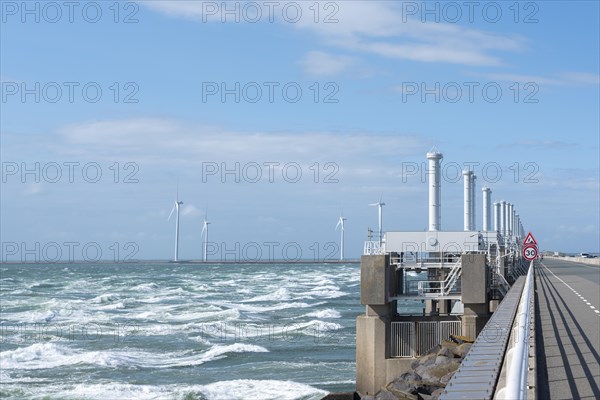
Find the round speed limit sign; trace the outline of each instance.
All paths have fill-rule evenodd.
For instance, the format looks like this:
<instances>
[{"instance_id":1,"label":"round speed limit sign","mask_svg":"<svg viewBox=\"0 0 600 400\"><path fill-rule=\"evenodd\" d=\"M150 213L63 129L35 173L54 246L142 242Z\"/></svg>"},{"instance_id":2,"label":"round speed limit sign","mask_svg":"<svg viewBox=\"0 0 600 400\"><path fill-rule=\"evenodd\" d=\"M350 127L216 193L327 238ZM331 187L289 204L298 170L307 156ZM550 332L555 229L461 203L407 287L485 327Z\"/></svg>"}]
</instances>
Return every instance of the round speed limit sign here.
<instances>
[{"instance_id":1,"label":"round speed limit sign","mask_svg":"<svg viewBox=\"0 0 600 400\"><path fill-rule=\"evenodd\" d=\"M524 248L523 249L523 253L522 251L523 256L526 260L531 261L538 257L538 250L536 246L528 246Z\"/></svg>"}]
</instances>

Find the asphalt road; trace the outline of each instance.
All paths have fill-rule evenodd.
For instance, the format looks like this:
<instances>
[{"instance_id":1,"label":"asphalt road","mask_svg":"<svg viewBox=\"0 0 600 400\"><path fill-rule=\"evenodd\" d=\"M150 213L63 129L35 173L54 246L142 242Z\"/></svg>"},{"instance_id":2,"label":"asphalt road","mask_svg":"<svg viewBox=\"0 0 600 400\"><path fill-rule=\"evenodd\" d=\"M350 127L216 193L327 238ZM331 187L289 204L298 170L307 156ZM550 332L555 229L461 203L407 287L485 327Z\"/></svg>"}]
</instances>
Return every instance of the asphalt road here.
<instances>
[{"instance_id":1,"label":"asphalt road","mask_svg":"<svg viewBox=\"0 0 600 400\"><path fill-rule=\"evenodd\" d=\"M536 330L538 394L538 399L600 399L600 267L554 259L546 259L536 266Z\"/></svg>"}]
</instances>

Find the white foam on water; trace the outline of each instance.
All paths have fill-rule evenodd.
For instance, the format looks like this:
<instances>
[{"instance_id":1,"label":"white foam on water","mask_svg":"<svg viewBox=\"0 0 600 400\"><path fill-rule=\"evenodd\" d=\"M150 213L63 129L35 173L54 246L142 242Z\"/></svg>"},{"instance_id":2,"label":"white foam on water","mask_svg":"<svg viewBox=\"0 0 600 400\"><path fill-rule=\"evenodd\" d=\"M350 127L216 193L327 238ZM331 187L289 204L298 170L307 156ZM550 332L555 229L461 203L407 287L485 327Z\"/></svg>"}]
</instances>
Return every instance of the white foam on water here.
<instances>
[{"instance_id":1,"label":"white foam on water","mask_svg":"<svg viewBox=\"0 0 600 400\"><path fill-rule=\"evenodd\" d=\"M18 369L44 369L83 364L112 368L130 367L161 368L183 367L199 365L226 357L230 353L258 353L269 352L266 348L256 345L241 343L235 343L228 345L215 345L206 351L188 356L182 356L183 353L154 353L130 350L108 351L92 351L84 352L54 343L36 343L27 347L9 351L0 352L0 362L3 370Z\"/></svg>"},{"instance_id":2,"label":"white foam on water","mask_svg":"<svg viewBox=\"0 0 600 400\"><path fill-rule=\"evenodd\" d=\"M74 274L54 271L48 281L45 275L23 281L7 282L6 286L22 290L35 281L33 296L17 296L12 289L1 298L15 305L1 316L21 322L34 321L53 327L73 323L76 327L91 322L112 334L100 336L102 340L113 340L112 332L117 324L123 327L122 336L136 341L124 342L124 346L89 346L80 340L68 341L64 336L55 340L51 330L48 335L49 342L33 342L26 334L14 344L22 347L0 353L2 381L12 380L7 386L12 396L31 398L163 399L206 398L211 400L228 399L321 399L326 392L284 379L300 380L319 387L349 385L355 363L338 362L332 363L310 362L310 357L303 357L304 363L294 363L294 353L284 362L275 361L279 356L266 354L273 343L250 337L273 335L278 351L287 350L285 340L293 344L288 352L309 339L312 347L334 343L313 351L334 351L337 346L347 352L348 345L329 340L354 340L349 329L335 331L351 325L345 311L349 291L356 297L356 288L350 289L348 283L359 284L360 276L356 267L310 268L288 266L273 273L271 268L247 268L241 273L229 269L188 271L172 279L172 265L166 265L164 273L136 269L104 272L89 272L73 267ZM178 372L169 368L186 368L186 372L202 371L203 379L188 385L177 378ZM175 376L163 384L150 380L162 371ZM281 381L236 380L223 382L213 382L228 378L281 378ZM67 380L53 371L74 371ZM258 375L243 373L247 367L258 370ZM111 378L124 374L136 378ZM42 385L34 383L50 376ZM156 335L165 336L160 338L143 338ZM319 340L313 346L312 335ZM104 376L106 380L97 380L96 376ZM279 371L275 377L268 371ZM223 373L231 368L232 374ZM330 300L344 296L341 300Z\"/></svg>"},{"instance_id":3,"label":"white foam on water","mask_svg":"<svg viewBox=\"0 0 600 400\"><path fill-rule=\"evenodd\" d=\"M208 350L204 354L206 361L211 361L222 358L228 353L258 353L269 352L269 350L261 346L251 344L241 343L236 343L228 345L215 345Z\"/></svg>"},{"instance_id":4,"label":"white foam on water","mask_svg":"<svg viewBox=\"0 0 600 400\"><path fill-rule=\"evenodd\" d=\"M261 313L280 310L292 308L307 308L313 306L313 305L307 303L299 302L284 302L269 306L261 306L248 304L236 303L235 304L222 302L221 305L242 311L253 313Z\"/></svg>"},{"instance_id":5,"label":"white foam on water","mask_svg":"<svg viewBox=\"0 0 600 400\"><path fill-rule=\"evenodd\" d=\"M312 312L305 315L306 317L325 318L332 319L337 318L341 318L341 313L334 309L324 309L326 310L321 310Z\"/></svg>"},{"instance_id":6,"label":"white foam on water","mask_svg":"<svg viewBox=\"0 0 600 400\"><path fill-rule=\"evenodd\" d=\"M125 309L127 308L125 302L119 302L117 303L113 303L98 307L99 309L106 310L114 310Z\"/></svg>"},{"instance_id":7,"label":"white foam on water","mask_svg":"<svg viewBox=\"0 0 600 400\"><path fill-rule=\"evenodd\" d=\"M178 295L162 295L159 293L158 295L149 297L139 298L137 300L143 303L152 304L163 303L172 301L176 302L180 302L182 300L182 296ZM154 294L157 292L151 292Z\"/></svg>"},{"instance_id":8,"label":"white foam on water","mask_svg":"<svg viewBox=\"0 0 600 400\"><path fill-rule=\"evenodd\" d=\"M316 281L310 282L318 286L327 286L331 285L331 286L335 285L335 282L329 278L323 277L322 278Z\"/></svg>"},{"instance_id":9,"label":"white foam on water","mask_svg":"<svg viewBox=\"0 0 600 400\"><path fill-rule=\"evenodd\" d=\"M7 313L3 312L2 316L5 321L14 322L18 324L23 323L27 324L44 323L49 323L54 319L60 314L60 310L37 310L33 311L26 311L15 313Z\"/></svg>"},{"instance_id":10,"label":"white foam on water","mask_svg":"<svg viewBox=\"0 0 600 400\"><path fill-rule=\"evenodd\" d=\"M289 400L312 399L319 399L329 393L308 385L291 381L267 380L243 380L222 381L202 386L199 391L211 400Z\"/></svg>"},{"instance_id":11,"label":"white foam on water","mask_svg":"<svg viewBox=\"0 0 600 400\"><path fill-rule=\"evenodd\" d=\"M316 382L313 384L324 385L355 385L357 381L353 380L341 380L339 381L330 381Z\"/></svg>"},{"instance_id":12,"label":"white foam on water","mask_svg":"<svg viewBox=\"0 0 600 400\"><path fill-rule=\"evenodd\" d=\"M292 322L285 324L263 324L237 323L232 324L228 323L217 323L213 326L204 325L200 327L200 332L204 335L219 339L235 338L237 340L246 340L250 338L262 337L279 338L284 340L293 341L297 338L297 335L304 335L308 336L323 335L330 331L335 331L343 328L341 324L317 320L312 320L301 322Z\"/></svg>"},{"instance_id":13,"label":"white foam on water","mask_svg":"<svg viewBox=\"0 0 600 400\"><path fill-rule=\"evenodd\" d=\"M317 328L322 332L339 330L343 328L343 326L337 323L318 320L313 320L307 323Z\"/></svg>"},{"instance_id":14,"label":"white foam on water","mask_svg":"<svg viewBox=\"0 0 600 400\"><path fill-rule=\"evenodd\" d=\"M0 383L4 383L11 382L12 380L12 379L8 373L8 372L3 369L0 368Z\"/></svg>"},{"instance_id":15,"label":"white foam on water","mask_svg":"<svg viewBox=\"0 0 600 400\"><path fill-rule=\"evenodd\" d=\"M175 389L164 386L138 385L117 383L118 382L108 382L104 383L88 383L72 385L56 386L45 386L42 393L37 393L30 391L36 389L30 389L28 394L32 397L66 399L96 399L100 400L113 399L144 400L173 399L177 399L182 397L176 395Z\"/></svg>"},{"instance_id":16,"label":"white foam on water","mask_svg":"<svg viewBox=\"0 0 600 400\"><path fill-rule=\"evenodd\" d=\"M91 299L91 302L96 303L102 304L105 303L111 303L121 299L121 295L113 293L109 293L107 294L103 294Z\"/></svg>"},{"instance_id":17,"label":"white foam on water","mask_svg":"<svg viewBox=\"0 0 600 400\"><path fill-rule=\"evenodd\" d=\"M131 290L142 291L153 291L159 288L159 285L153 282L148 283L140 284L131 288Z\"/></svg>"},{"instance_id":18,"label":"white foam on water","mask_svg":"<svg viewBox=\"0 0 600 400\"><path fill-rule=\"evenodd\" d=\"M145 400L172 399L183 399L196 395L201 395L210 400L317 400L325 396L328 392L301 383L290 381L266 380L231 380L229 381L220 381L205 385L164 385L158 386L125 384L116 382L112 382L57 385L47 385L42 388L42 393L35 392L40 388L23 387L25 393L31 397L71 399L97 399L101 400L112 399Z\"/></svg>"},{"instance_id":19,"label":"white foam on water","mask_svg":"<svg viewBox=\"0 0 600 400\"><path fill-rule=\"evenodd\" d=\"M317 298L326 299L332 299L341 297L349 295L348 293L340 291L338 287L332 288L326 288L323 287L319 288L313 288L312 290L308 291L304 294L297 298L302 299L313 299Z\"/></svg>"},{"instance_id":20,"label":"white foam on water","mask_svg":"<svg viewBox=\"0 0 600 400\"><path fill-rule=\"evenodd\" d=\"M201 321L211 321L216 320L221 321L225 321L233 319L237 319L241 316L239 310L235 309L221 309L216 311L196 312L183 311L179 313L175 314L167 313L163 316L167 321L178 322Z\"/></svg>"},{"instance_id":21,"label":"white foam on water","mask_svg":"<svg viewBox=\"0 0 600 400\"><path fill-rule=\"evenodd\" d=\"M241 282L236 279L229 279L231 280L222 281L218 281L211 283L215 286L237 286L241 284Z\"/></svg>"},{"instance_id":22,"label":"white foam on water","mask_svg":"<svg viewBox=\"0 0 600 400\"><path fill-rule=\"evenodd\" d=\"M283 287L276 290L275 292L267 294L254 297L250 299L244 300L244 302L257 302L280 301L290 300L290 294L287 288Z\"/></svg>"},{"instance_id":23,"label":"white foam on water","mask_svg":"<svg viewBox=\"0 0 600 400\"><path fill-rule=\"evenodd\" d=\"M25 288L21 288L23 289L17 289L10 292L10 294L19 295L28 295L33 293L33 291L29 289Z\"/></svg>"},{"instance_id":24,"label":"white foam on water","mask_svg":"<svg viewBox=\"0 0 600 400\"><path fill-rule=\"evenodd\" d=\"M238 320L240 317L240 310L233 308L229 308L224 310L204 312L195 313L185 312L180 315L173 315L169 317L169 321L178 322L182 322L195 321L190 324L187 324L186 327L190 326L194 326L197 322L222 322L234 320Z\"/></svg>"}]
</instances>

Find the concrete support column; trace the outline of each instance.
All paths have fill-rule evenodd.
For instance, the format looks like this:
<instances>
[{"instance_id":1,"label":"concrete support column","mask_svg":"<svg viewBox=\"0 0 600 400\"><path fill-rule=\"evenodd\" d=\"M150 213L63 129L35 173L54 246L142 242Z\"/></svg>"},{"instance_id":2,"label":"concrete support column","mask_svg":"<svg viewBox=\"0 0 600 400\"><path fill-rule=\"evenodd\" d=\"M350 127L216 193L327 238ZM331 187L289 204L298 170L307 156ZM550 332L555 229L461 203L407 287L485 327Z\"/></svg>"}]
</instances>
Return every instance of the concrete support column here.
<instances>
[{"instance_id":1,"label":"concrete support column","mask_svg":"<svg viewBox=\"0 0 600 400\"><path fill-rule=\"evenodd\" d=\"M361 304L366 305L366 313L357 318L356 333L356 385L357 391L364 395L369 394L373 395L387 383L386 378L387 360L390 354L389 339L391 318L396 313L396 302L389 299L397 293L397 280L394 266L390 265L390 255L385 255L361 256L361 279L360 294Z\"/></svg>"},{"instance_id":2,"label":"concrete support column","mask_svg":"<svg viewBox=\"0 0 600 400\"><path fill-rule=\"evenodd\" d=\"M463 335L468 336L475 339L489 318L488 291L489 284L488 279L488 272L484 254L465 254L461 256L462 270L462 301L464 305L464 313L462 320Z\"/></svg>"}]
</instances>

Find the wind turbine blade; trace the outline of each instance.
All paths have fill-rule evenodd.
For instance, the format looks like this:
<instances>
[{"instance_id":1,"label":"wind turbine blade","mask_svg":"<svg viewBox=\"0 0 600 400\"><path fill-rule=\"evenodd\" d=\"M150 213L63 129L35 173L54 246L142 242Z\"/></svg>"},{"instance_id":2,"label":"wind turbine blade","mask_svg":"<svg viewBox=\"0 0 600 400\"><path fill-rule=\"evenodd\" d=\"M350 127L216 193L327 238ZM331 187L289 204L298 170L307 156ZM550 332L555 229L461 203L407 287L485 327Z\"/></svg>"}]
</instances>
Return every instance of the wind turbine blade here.
<instances>
[{"instance_id":1,"label":"wind turbine blade","mask_svg":"<svg viewBox=\"0 0 600 400\"><path fill-rule=\"evenodd\" d=\"M343 221L342 223L341 218L336 225L335 229L336 231L341 223L343 228Z\"/></svg>"},{"instance_id":2,"label":"wind turbine blade","mask_svg":"<svg viewBox=\"0 0 600 400\"><path fill-rule=\"evenodd\" d=\"M172 215L175 210L176 207L174 205L170 213L168 219L167 217L167 221L169 221Z\"/></svg>"},{"instance_id":3,"label":"wind turbine blade","mask_svg":"<svg viewBox=\"0 0 600 400\"><path fill-rule=\"evenodd\" d=\"M378 203L371 203L373 204L369 204L369 206L377 206L380 204Z\"/></svg>"}]
</instances>

